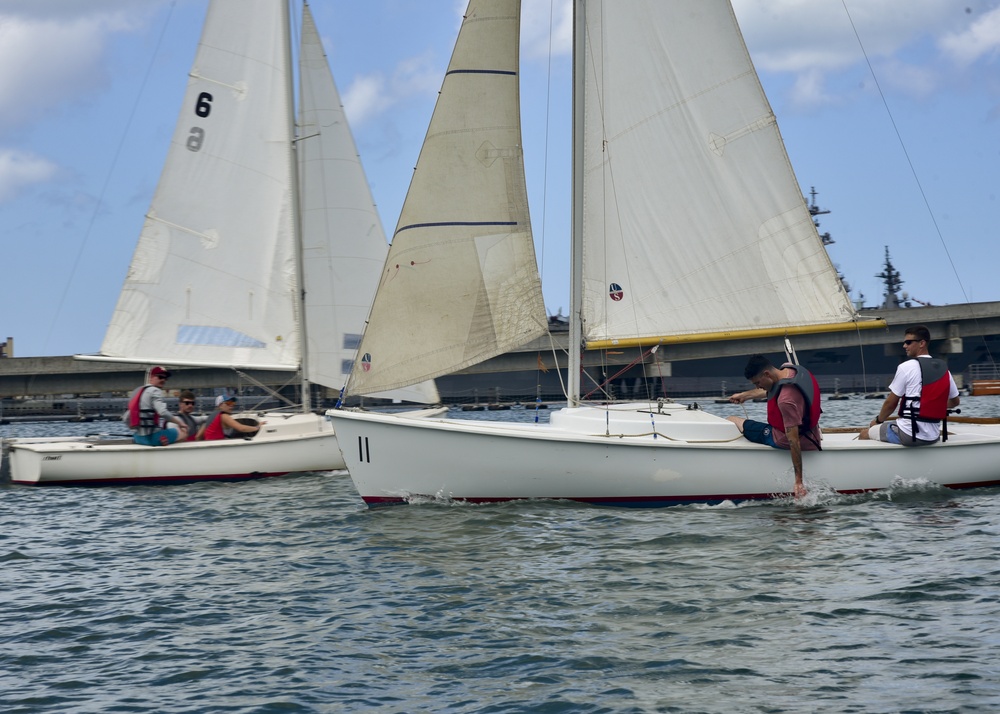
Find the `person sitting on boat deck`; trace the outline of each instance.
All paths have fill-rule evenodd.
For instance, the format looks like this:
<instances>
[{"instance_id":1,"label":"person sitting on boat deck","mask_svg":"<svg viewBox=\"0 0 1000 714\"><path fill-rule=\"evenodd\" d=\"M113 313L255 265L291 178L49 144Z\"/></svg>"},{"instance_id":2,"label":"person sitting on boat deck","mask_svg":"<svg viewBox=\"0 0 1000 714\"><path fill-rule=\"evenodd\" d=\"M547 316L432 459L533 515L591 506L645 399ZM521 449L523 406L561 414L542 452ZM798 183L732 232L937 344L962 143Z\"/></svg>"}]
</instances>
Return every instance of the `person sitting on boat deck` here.
<instances>
[{"instance_id":1,"label":"person sitting on boat deck","mask_svg":"<svg viewBox=\"0 0 1000 714\"><path fill-rule=\"evenodd\" d=\"M861 432L860 439L876 440L907 446L917 446L935 443L943 436L947 441L947 410L959 406L960 400L956 383L943 360L932 358L929 352L930 333L925 325L916 325L905 329L903 348L908 359L899 365L889 386L889 392L878 414L870 423L870 428ZM898 406L898 417L892 424L887 421Z\"/></svg>"},{"instance_id":2,"label":"person sitting on boat deck","mask_svg":"<svg viewBox=\"0 0 1000 714\"><path fill-rule=\"evenodd\" d=\"M821 411L819 386L814 376L804 367L787 363L777 369L764 355L751 356L745 369L745 377L755 385L755 389L732 395L729 401L736 403L767 396L767 423L734 416L728 417L750 441L790 451L795 480L794 492L797 497L805 495L801 450L820 450L822 437L819 425Z\"/></svg>"},{"instance_id":3,"label":"person sitting on boat deck","mask_svg":"<svg viewBox=\"0 0 1000 714\"><path fill-rule=\"evenodd\" d=\"M187 441L194 441L201 425L208 420L208 415L195 415L196 399L194 393L188 389L180 393L178 411L177 417L182 420L187 428Z\"/></svg>"},{"instance_id":4,"label":"person sitting on boat deck","mask_svg":"<svg viewBox=\"0 0 1000 714\"><path fill-rule=\"evenodd\" d=\"M203 424L197 436L198 440L210 441L215 440L220 440L241 434L256 434L261 426L253 426L242 424L231 415L237 400L235 395L220 395L216 400L216 411L207 422Z\"/></svg>"},{"instance_id":5,"label":"person sitting on boat deck","mask_svg":"<svg viewBox=\"0 0 1000 714\"><path fill-rule=\"evenodd\" d=\"M134 443L151 446L165 446L180 440L186 440L188 435L186 426L182 420L172 415L165 402L162 389L171 373L161 366L153 366L148 373L147 383L133 391L129 399L128 408L123 418L134 432L133 439ZM177 424L177 430L166 428L168 421Z\"/></svg>"}]
</instances>

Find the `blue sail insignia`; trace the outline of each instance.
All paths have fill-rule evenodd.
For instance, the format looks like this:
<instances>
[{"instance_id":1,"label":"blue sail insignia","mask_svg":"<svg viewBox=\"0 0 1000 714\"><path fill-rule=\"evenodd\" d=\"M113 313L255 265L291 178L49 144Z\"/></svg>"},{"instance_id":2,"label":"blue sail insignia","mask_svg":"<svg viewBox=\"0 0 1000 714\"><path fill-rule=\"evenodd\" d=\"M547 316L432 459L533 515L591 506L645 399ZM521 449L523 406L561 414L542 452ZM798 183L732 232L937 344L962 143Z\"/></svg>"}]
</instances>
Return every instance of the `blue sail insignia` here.
<instances>
[{"instance_id":1,"label":"blue sail insignia","mask_svg":"<svg viewBox=\"0 0 1000 714\"><path fill-rule=\"evenodd\" d=\"M190 325L179 325L177 333L177 343L181 344L209 346L263 349L267 347L266 343L243 333L226 327Z\"/></svg>"}]
</instances>

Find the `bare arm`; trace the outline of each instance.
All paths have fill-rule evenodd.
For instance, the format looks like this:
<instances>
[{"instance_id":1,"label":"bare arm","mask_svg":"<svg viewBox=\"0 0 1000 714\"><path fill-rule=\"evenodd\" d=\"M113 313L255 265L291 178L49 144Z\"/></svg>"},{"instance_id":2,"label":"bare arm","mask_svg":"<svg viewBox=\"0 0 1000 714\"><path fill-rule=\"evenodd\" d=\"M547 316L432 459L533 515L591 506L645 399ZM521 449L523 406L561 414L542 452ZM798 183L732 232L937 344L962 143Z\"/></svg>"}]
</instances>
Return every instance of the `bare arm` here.
<instances>
[{"instance_id":1,"label":"bare arm","mask_svg":"<svg viewBox=\"0 0 1000 714\"><path fill-rule=\"evenodd\" d=\"M889 392L883 404L877 417L870 422L870 427L881 423L887 420L896 410L899 403L900 397L891 392Z\"/></svg>"},{"instance_id":2,"label":"bare arm","mask_svg":"<svg viewBox=\"0 0 1000 714\"><path fill-rule=\"evenodd\" d=\"M176 424L182 437L186 437L187 433L187 426L181 419L170 412L164 400L162 391L156 388L151 388L146 392L149 392L152 400L152 408L163 421L164 426L169 422Z\"/></svg>"},{"instance_id":3,"label":"bare arm","mask_svg":"<svg viewBox=\"0 0 1000 714\"><path fill-rule=\"evenodd\" d=\"M728 400L732 403L740 404L748 400L767 397L767 392L760 388L755 388L753 389L738 393L730 396Z\"/></svg>"},{"instance_id":4,"label":"bare arm","mask_svg":"<svg viewBox=\"0 0 1000 714\"><path fill-rule=\"evenodd\" d=\"M796 499L807 494L803 480L803 469L801 451L801 444L798 426L791 426L785 433L788 439L795 479L794 492Z\"/></svg>"},{"instance_id":5,"label":"bare arm","mask_svg":"<svg viewBox=\"0 0 1000 714\"><path fill-rule=\"evenodd\" d=\"M224 426L238 432L245 433L254 433L258 431L260 427L242 424L229 414L223 414L221 419Z\"/></svg>"}]
</instances>

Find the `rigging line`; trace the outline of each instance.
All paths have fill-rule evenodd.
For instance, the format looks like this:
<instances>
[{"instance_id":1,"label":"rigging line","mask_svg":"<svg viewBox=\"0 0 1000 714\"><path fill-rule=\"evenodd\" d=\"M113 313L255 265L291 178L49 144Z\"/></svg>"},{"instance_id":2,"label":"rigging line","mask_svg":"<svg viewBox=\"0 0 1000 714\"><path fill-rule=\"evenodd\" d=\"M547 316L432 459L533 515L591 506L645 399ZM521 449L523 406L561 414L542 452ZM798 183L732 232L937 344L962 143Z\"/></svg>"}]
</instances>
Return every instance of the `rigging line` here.
<instances>
[{"instance_id":1,"label":"rigging line","mask_svg":"<svg viewBox=\"0 0 1000 714\"><path fill-rule=\"evenodd\" d=\"M861 328L856 322L856 332L858 339L858 345L861 362L863 385L863 392L867 394L868 391L867 372L862 341Z\"/></svg>"},{"instance_id":2,"label":"rigging line","mask_svg":"<svg viewBox=\"0 0 1000 714\"><path fill-rule=\"evenodd\" d=\"M847 0L842 0L844 9L875 84L901 148L908 164L928 213L935 231L949 262L966 304L968 305L972 320L979 326L979 320L966 291L954 261L946 243L932 207L920 180L877 77L872 64L847 5ZM983 342L991 363L995 363L984 335Z\"/></svg>"},{"instance_id":3,"label":"rigging line","mask_svg":"<svg viewBox=\"0 0 1000 714\"><path fill-rule=\"evenodd\" d=\"M593 393L599 389L603 390L607 386L615 379L619 377L637 364L645 363L645 358L655 351L656 346L644 352L640 350L640 355L623 367L620 368L618 372L608 377L599 385L583 396L583 400L589 398ZM646 401L652 401L652 398Z\"/></svg>"},{"instance_id":4,"label":"rigging line","mask_svg":"<svg viewBox=\"0 0 1000 714\"><path fill-rule=\"evenodd\" d=\"M297 372L292 374L292 376L276 388L274 388L256 379L246 372L235 367L233 370L240 378L261 389L279 401L282 401L292 407L299 407L300 405L295 403L280 393L280 390L285 388L297 380ZM261 400L251 409L255 411L262 405L263 401Z\"/></svg>"},{"instance_id":5,"label":"rigging line","mask_svg":"<svg viewBox=\"0 0 1000 714\"><path fill-rule=\"evenodd\" d=\"M56 306L56 311L43 343L43 348L47 346L51 338L56 320L63 309L71 285L78 270L82 256L88 243L99 213L104 206L104 201L111 178L116 168L124 146L125 140L136 114L138 106L146 87L154 65L160 50L176 4L176 0L172 0L163 25L141 83L139 90L128 117L123 131L106 176L82 241L74 259L68 280L64 284L62 292Z\"/></svg>"},{"instance_id":6,"label":"rigging line","mask_svg":"<svg viewBox=\"0 0 1000 714\"><path fill-rule=\"evenodd\" d=\"M542 214L541 233L541 254L539 264L539 272L540 278L545 275L545 242L547 217L547 178L549 155L549 143L551 100L553 29L554 7L555 0L550 0L550 10L548 36L548 54L545 123L543 146ZM559 368L558 354L551 333L551 321L546 330L554 358L555 368L559 378L561 390L565 397L568 393ZM536 366L536 405L540 403L540 371Z\"/></svg>"},{"instance_id":7,"label":"rigging line","mask_svg":"<svg viewBox=\"0 0 1000 714\"><path fill-rule=\"evenodd\" d=\"M548 335L550 346L554 360L555 369L557 374L563 396L568 400L568 389L564 380L562 372L559 366L559 350L554 341L551 331L546 333ZM568 350L564 351L568 357Z\"/></svg>"},{"instance_id":8,"label":"rigging line","mask_svg":"<svg viewBox=\"0 0 1000 714\"><path fill-rule=\"evenodd\" d=\"M873 66L848 8L846 0L842 0L842 3L873 80L896 136L918 188L935 230L951 266L967 304L969 299L954 262L946 244L934 212L919 177L883 91L879 82Z\"/></svg>"}]
</instances>

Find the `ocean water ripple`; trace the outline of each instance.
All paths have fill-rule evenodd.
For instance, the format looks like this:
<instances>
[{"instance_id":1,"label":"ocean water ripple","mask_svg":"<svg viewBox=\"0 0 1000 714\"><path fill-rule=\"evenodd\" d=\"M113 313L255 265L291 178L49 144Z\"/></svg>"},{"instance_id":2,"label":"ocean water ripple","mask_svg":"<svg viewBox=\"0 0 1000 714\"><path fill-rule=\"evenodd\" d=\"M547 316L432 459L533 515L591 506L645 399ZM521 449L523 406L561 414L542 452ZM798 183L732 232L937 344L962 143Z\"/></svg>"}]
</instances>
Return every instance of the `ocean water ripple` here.
<instances>
[{"instance_id":1,"label":"ocean water ripple","mask_svg":"<svg viewBox=\"0 0 1000 714\"><path fill-rule=\"evenodd\" d=\"M476 506L438 502L368 511L344 474L310 474L239 484L78 489L0 487L0 711L6 712L615 712L976 712L1000 709L1000 490L953 492L904 481L887 493L844 497L819 491L808 500L640 511L597 508L562 502L529 502Z\"/></svg>"}]
</instances>

